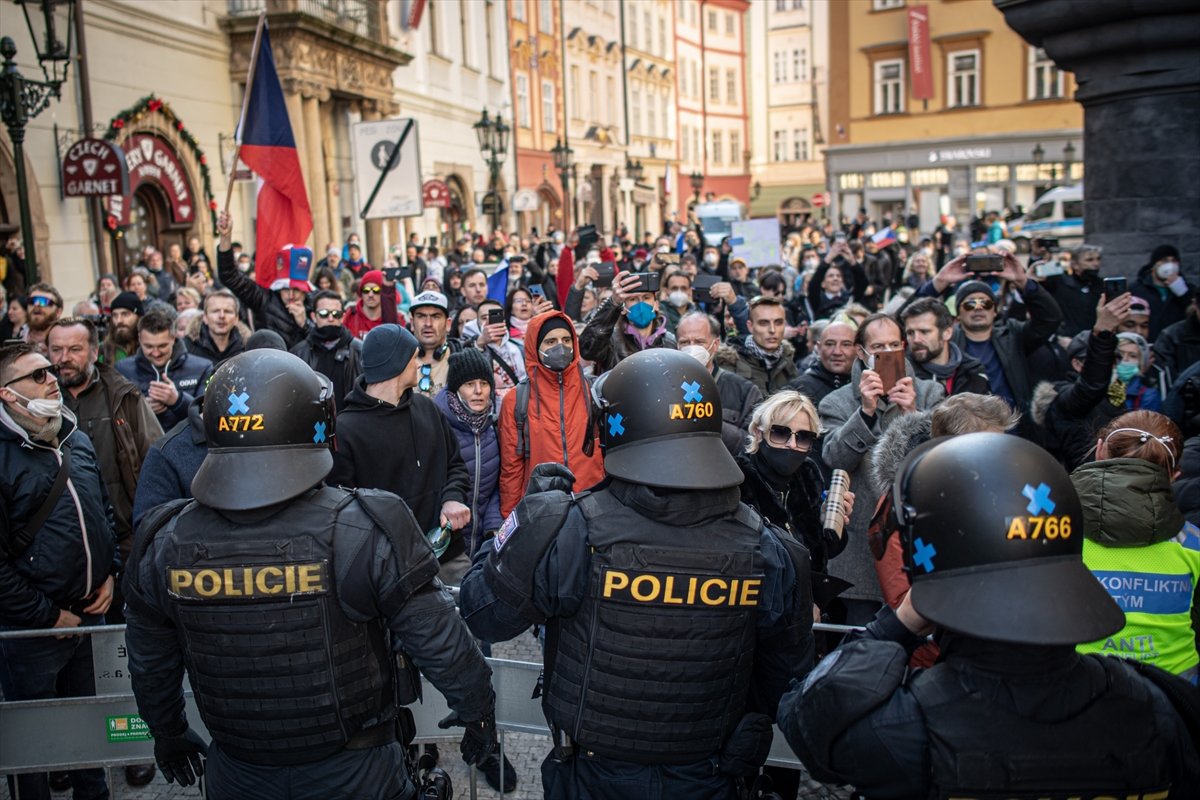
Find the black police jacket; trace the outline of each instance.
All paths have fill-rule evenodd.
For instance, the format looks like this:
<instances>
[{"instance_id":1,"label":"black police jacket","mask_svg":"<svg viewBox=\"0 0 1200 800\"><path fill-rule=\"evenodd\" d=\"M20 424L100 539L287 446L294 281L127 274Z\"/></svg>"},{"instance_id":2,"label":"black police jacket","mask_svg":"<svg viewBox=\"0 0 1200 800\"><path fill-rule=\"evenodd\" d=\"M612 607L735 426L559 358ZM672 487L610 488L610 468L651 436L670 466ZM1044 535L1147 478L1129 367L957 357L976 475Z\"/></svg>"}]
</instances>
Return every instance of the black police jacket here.
<instances>
[{"instance_id":1,"label":"black police jacket","mask_svg":"<svg viewBox=\"0 0 1200 800\"><path fill-rule=\"evenodd\" d=\"M910 654L925 640L909 632L886 606L864 631L853 635L782 699L778 722L791 747L818 780L850 784L867 797L1150 797L1170 785L1170 797L1194 797L1200 782L1200 759L1179 714L1160 690L1118 659L1078 655L1071 646L1025 646L943 634L942 661L929 670L908 672Z\"/></svg>"}]
</instances>

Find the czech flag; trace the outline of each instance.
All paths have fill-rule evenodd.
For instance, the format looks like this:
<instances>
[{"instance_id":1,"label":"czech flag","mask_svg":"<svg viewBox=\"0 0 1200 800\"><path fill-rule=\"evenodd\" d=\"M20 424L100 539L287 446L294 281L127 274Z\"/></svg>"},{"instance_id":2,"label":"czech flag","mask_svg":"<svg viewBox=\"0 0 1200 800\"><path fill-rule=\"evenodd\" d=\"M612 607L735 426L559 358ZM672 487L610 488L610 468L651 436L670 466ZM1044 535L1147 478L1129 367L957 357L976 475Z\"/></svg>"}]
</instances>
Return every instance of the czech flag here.
<instances>
[{"instance_id":1,"label":"czech flag","mask_svg":"<svg viewBox=\"0 0 1200 800\"><path fill-rule=\"evenodd\" d=\"M267 266L277 264L276 255L287 245L303 246L312 232L312 217L295 142L275 64L264 17L257 57L251 68L252 76L239 128L240 158L259 178L256 219L256 279L259 284L269 288L277 278L288 278L286 263L281 274Z\"/></svg>"},{"instance_id":2,"label":"czech flag","mask_svg":"<svg viewBox=\"0 0 1200 800\"><path fill-rule=\"evenodd\" d=\"M505 304L509 285L509 267L506 259L487 279L487 298Z\"/></svg>"},{"instance_id":3,"label":"czech flag","mask_svg":"<svg viewBox=\"0 0 1200 800\"><path fill-rule=\"evenodd\" d=\"M898 242L896 233L890 225L875 234L871 238L872 243L876 244L879 248L883 248Z\"/></svg>"}]
</instances>

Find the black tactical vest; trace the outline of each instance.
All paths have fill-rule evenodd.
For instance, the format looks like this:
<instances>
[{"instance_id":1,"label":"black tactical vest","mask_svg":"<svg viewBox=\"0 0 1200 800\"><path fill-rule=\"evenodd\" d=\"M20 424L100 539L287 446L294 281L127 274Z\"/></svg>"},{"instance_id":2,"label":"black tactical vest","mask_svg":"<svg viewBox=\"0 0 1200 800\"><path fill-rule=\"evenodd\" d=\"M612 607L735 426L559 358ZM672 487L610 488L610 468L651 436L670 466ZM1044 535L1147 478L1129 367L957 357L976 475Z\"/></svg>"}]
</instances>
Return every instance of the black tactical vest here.
<instances>
[{"instance_id":1,"label":"black tactical vest","mask_svg":"<svg viewBox=\"0 0 1200 800\"><path fill-rule=\"evenodd\" d=\"M347 618L338 602L334 577L333 542L338 514L353 498L342 490L325 487L305 495L259 525L237 525L213 510L192 504L164 528L167 590L198 707L212 737L229 755L252 764L275 766L306 763L338 753L352 736L369 727L394 718L396 708L392 661L382 620L360 625Z\"/></svg>"},{"instance_id":2,"label":"black tactical vest","mask_svg":"<svg viewBox=\"0 0 1200 800\"><path fill-rule=\"evenodd\" d=\"M1067 721L1053 724L1018 715L1005 698L989 698L968 690L953 667L942 663L917 676L909 686L924 716L929 738L933 778L931 798L1005 798L1009 800L1046 800L1061 798L1175 798L1180 787L1170 792L1170 769L1165 756L1168 749L1154 722L1150 694L1139 677L1117 659L1083 655L1084 673L1096 689L1090 701Z\"/></svg>"},{"instance_id":3,"label":"black tactical vest","mask_svg":"<svg viewBox=\"0 0 1200 800\"><path fill-rule=\"evenodd\" d=\"M744 713L755 650L757 612L764 586L764 568L759 546L761 520L744 505L728 519L688 528L659 523L628 509L606 490L579 499L592 555L588 593L576 615L559 621L544 707L549 718L584 749L605 757L640 763L689 764L717 753Z\"/></svg>"}]
</instances>

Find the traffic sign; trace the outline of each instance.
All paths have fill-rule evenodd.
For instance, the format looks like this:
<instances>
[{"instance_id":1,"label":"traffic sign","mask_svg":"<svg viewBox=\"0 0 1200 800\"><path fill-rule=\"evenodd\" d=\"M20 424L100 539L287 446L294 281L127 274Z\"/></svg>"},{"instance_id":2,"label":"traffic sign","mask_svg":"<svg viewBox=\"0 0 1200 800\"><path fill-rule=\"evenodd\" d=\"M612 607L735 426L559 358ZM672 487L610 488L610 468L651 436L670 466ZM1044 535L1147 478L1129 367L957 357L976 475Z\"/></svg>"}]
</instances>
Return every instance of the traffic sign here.
<instances>
[{"instance_id":1,"label":"traffic sign","mask_svg":"<svg viewBox=\"0 0 1200 800\"><path fill-rule=\"evenodd\" d=\"M357 206L360 218L373 219L420 216L424 211L417 124L416 119L400 118L373 122L361 122L354 125L352 131Z\"/></svg>"},{"instance_id":2,"label":"traffic sign","mask_svg":"<svg viewBox=\"0 0 1200 800\"><path fill-rule=\"evenodd\" d=\"M827 193L823 192L813 193L811 200L812 206L816 208L821 208L827 205L828 201Z\"/></svg>"}]
</instances>

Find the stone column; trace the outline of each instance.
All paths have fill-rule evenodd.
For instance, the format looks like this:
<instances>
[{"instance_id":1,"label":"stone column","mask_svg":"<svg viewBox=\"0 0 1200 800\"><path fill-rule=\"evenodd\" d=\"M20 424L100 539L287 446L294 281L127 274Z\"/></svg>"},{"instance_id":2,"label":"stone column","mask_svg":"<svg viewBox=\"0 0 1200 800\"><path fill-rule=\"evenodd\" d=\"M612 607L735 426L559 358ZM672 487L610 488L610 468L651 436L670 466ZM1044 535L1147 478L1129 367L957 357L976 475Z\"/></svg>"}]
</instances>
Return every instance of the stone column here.
<instances>
[{"instance_id":1,"label":"stone column","mask_svg":"<svg viewBox=\"0 0 1200 800\"><path fill-rule=\"evenodd\" d=\"M342 209L336 158L336 144L334 140L335 114L334 102L321 103L318 110L320 121L322 153L325 179L325 185L316 188L325 196L330 228L330 238L334 245L340 248L345 240L342 219L343 214Z\"/></svg>"},{"instance_id":2,"label":"stone column","mask_svg":"<svg viewBox=\"0 0 1200 800\"><path fill-rule=\"evenodd\" d=\"M307 145L304 126L303 105L299 87L294 81L284 80L283 86L286 105L297 151L303 178L307 191L311 184L309 179L310 167L307 157ZM311 235L308 243L297 242L292 244L307 244L311 247ZM272 262L276 254L267 254ZM311 191L309 191L310 203L311 208Z\"/></svg>"},{"instance_id":3,"label":"stone column","mask_svg":"<svg viewBox=\"0 0 1200 800\"><path fill-rule=\"evenodd\" d=\"M302 99L304 130L307 147L304 153L308 168L306 185L313 219L313 237L314 263L324 257L324 247L331 241L329 213L325 188L326 183L320 120L320 100L314 95Z\"/></svg>"},{"instance_id":4,"label":"stone column","mask_svg":"<svg viewBox=\"0 0 1200 800\"><path fill-rule=\"evenodd\" d=\"M368 254L368 262L377 267L383 264L386 257L386 243L384 237L384 219L365 220L365 238ZM375 101L362 101L361 111L362 121L379 121L382 116ZM357 225L359 210L356 206L354 213ZM361 180L362 176L355 175L355 181Z\"/></svg>"},{"instance_id":5,"label":"stone column","mask_svg":"<svg viewBox=\"0 0 1200 800\"><path fill-rule=\"evenodd\" d=\"M1078 86L1075 98L1085 107L1084 158L1085 235L1088 242L1103 245L1105 268L1134 276L1157 244L1170 243L1180 249L1185 277L1194 285L1200 282L1200 63L1195 44L1200 41L1200 7L1192 0L1156 0L1131 4L1125 0L1089 0L1086 4L1045 0L993 0L1012 28L1033 45L1043 47L1059 67L1074 72Z\"/></svg>"}]
</instances>

